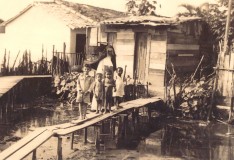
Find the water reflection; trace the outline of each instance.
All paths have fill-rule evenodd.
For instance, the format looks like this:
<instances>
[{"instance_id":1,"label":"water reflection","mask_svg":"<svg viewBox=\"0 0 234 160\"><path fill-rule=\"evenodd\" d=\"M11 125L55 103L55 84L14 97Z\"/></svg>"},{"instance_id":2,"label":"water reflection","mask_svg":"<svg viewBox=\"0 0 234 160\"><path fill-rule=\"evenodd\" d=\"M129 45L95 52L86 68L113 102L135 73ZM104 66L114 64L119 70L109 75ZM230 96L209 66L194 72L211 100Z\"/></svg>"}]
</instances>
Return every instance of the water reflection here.
<instances>
[{"instance_id":1,"label":"water reflection","mask_svg":"<svg viewBox=\"0 0 234 160\"><path fill-rule=\"evenodd\" d=\"M64 106L59 106L61 105L57 102L58 101L54 99L52 103L50 98L50 104L49 102L45 100L42 104L37 102L37 100L36 99L34 103L26 104L28 105L23 105L15 106L15 110L11 112L10 112L2 118L0 120L0 151L4 150L5 149L13 143L28 134L33 129L37 127L41 127L54 125L64 123L69 121L73 118L77 117L77 111L73 111L69 108Z\"/></svg>"},{"instance_id":2,"label":"water reflection","mask_svg":"<svg viewBox=\"0 0 234 160\"><path fill-rule=\"evenodd\" d=\"M140 122L137 126L132 120L130 115L128 122L127 133L122 139L124 132L120 132L122 128L121 124L115 131L119 131L119 135L117 135L117 143L115 142L109 145L106 144L106 156L110 151L112 156L117 154L119 149L125 150L124 155L120 158L126 157L134 159L186 159L225 160L230 160L234 159L233 151L234 152L233 146L234 144L234 130L233 126L229 125L214 123L206 124L201 122L197 122L172 120L164 117L154 118L150 123L147 121L147 117L140 117ZM27 106L27 105L20 106L13 112L3 119L0 119L0 152L20 138L28 134L31 128L54 125L71 121L72 118L77 117L78 111L70 110L65 106L61 106L56 101L47 103ZM56 155L56 139L52 139L44 146L46 147L41 146L38 153L42 153L42 158L45 149L48 156L49 149L53 148L51 155ZM94 134L90 131L89 135L92 139ZM82 142L82 136L79 136L78 140ZM129 149L134 152L129 153L125 151ZM109 142L113 141L111 137L108 141ZM80 131L79 135L83 134ZM83 148L79 146L78 149ZM90 130L93 130L92 126Z\"/></svg>"},{"instance_id":3,"label":"water reflection","mask_svg":"<svg viewBox=\"0 0 234 160\"><path fill-rule=\"evenodd\" d=\"M220 160L230 160L234 159L233 151L234 138L233 133L234 135L234 130L233 126L229 125L213 123L206 126L200 123L173 122L173 123L164 124L166 125L162 129L152 133L145 141L140 143L139 148L140 152L150 155L168 156L169 157L188 159L197 159Z\"/></svg>"}]
</instances>

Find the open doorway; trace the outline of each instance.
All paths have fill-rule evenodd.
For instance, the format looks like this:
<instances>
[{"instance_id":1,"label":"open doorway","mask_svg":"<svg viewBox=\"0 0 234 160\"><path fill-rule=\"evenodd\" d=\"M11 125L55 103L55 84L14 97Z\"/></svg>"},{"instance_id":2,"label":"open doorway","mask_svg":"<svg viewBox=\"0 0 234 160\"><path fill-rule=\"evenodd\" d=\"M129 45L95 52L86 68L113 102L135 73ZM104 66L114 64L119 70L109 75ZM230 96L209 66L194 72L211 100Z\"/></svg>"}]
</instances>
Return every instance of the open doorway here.
<instances>
[{"instance_id":1,"label":"open doorway","mask_svg":"<svg viewBox=\"0 0 234 160\"><path fill-rule=\"evenodd\" d=\"M76 60L75 64L78 65L80 65L82 62L85 55L86 41L86 34L76 34Z\"/></svg>"}]
</instances>

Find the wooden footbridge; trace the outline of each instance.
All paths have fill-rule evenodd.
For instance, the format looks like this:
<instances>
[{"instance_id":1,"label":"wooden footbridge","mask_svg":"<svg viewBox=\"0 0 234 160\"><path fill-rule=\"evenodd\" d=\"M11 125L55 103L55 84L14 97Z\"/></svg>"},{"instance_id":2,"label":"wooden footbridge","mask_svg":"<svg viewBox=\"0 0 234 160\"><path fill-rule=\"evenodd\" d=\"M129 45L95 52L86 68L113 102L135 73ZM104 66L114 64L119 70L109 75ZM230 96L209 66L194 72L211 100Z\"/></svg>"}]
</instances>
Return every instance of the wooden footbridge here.
<instances>
[{"instance_id":1,"label":"wooden footbridge","mask_svg":"<svg viewBox=\"0 0 234 160\"><path fill-rule=\"evenodd\" d=\"M32 98L40 96L46 94L50 91L51 81L52 76L50 75L33 75L31 76L4 76L0 77L0 120L3 121L7 121L6 118L7 115L15 110L16 106L17 105L26 104L28 100L32 99ZM6 123L8 122L3 122Z\"/></svg>"},{"instance_id":2,"label":"wooden footbridge","mask_svg":"<svg viewBox=\"0 0 234 160\"><path fill-rule=\"evenodd\" d=\"M73 122L58 125L39 128L36 129L31 133L5 150L0 153L0 160L19 160L24 158L32 153L32 160L36 160L36 154L37 148L52 137L54 136L58 138L57 153L57 159L60 160L62 159L62 140L61 136L71 134L71 149L73 149L74 132L84 129L84 142L87 142L87 136L88 132L87 128L91 126L99 126L103 124L102 122L106 120L111 120L111 133L115 133L115 127L116 123L115 122L119 119L123 118L123 123L126 123L129 115L131 115L134 122L139 120L138 115L139 117L139 109L142 108L146 114L149 120L151 119L151 111L159 106L163 104L163 102L160 98L156 97L149 98L142 98L126 102L120 104L122 108L106 114L88 114L88 118L84 120L78 121L80 120L72 121ZM99 136L97 134L96 140ZM102 132L98 132L99 135ZM123 125L126 126L128 125Z\"/></svg>"},{"instance_id":3,"label":"wooden footbridge","mask_svg":"<svg viewBox=\"0 0 234 160\"><path fill-rule=\"evenodd\" d=\"M0 98L9 91L21 81L24 79L31 78L49 78L52 76L50 75L34 75L32 76L6 76L0 77Z\"/></svg>"}]
</instances>

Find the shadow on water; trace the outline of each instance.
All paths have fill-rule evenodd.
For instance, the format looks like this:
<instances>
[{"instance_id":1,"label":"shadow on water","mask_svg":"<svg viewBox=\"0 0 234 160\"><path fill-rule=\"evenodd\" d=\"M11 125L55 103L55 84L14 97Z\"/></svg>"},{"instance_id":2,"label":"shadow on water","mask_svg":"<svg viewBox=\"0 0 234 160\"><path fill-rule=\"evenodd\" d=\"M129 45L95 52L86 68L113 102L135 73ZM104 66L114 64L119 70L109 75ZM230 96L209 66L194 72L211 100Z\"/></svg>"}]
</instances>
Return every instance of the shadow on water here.
<instances>
[{"instance_id":1,"label":"shadow on water","mask_svg":"<svg viewBox=\"0 0 234 160\"><path fill-rule=\"evenodd\" d=\"M234 127L230 125L215 123L204 124L204 122L192 121L181 121L156 114L149 122L146 116L140 116L139 122L134 121L130 115L125 132L123 129L124 125L120 123L116 129L116 136L115 140L110 138L107 140L110 145L106 144L106 152L100 156L112 157L108 159L119 156L124 153L120 159L140 159L196 159L221 160L225 159L230 160L234 159ZM4 120L0 121L0 151L4 150L13 143L26 135L32 130L29 129L36 127L48 126L67 122L78 116L78 112L70 110L64 106L60 106L56 99L49 99L42 97L26 105L21 105L14 107L14 111L9 114ZM49 143L45 144L45 147L40 147L42 154L45 149L48 154L50 150L54 150L51 155L56 155L56 139L52 139ZM90 131L89 134L90 139L94 137L95 131ZM76 146L79 151L84 144ZM77 136L80 143L83 136ZM90 157L94 157L93 152L90 152ZM70 140L66 137L65 138L69 145ZM134 153L126 152L128 150L134 151ZM91 126L89 130L93 130ZM82 131L78 134L82 135ZM70 147L63 147L67 149ZM111 154L107 155L109 151ZM78 155L77 153L74 157Z\"/></svg>"},{"instance_id":2,"label":"shadow on water","mask_svg":"<svg viewBox=\"0 0 234 160\"><path fill-rule=\"evenodd\" d=\"M229 125L213 123L206 125L203 123L188 123L184 122L182 123L176 122L178 123L172 123L166 124L161 133L162 138L161 143L161 154L169 156L181 157L187 159L216 159L214 160L223 159L234 159L233 154L234 135L234 130L233 126Z\"/></svg>"},{"instance_id":3,"label":"shadow on water","mask_svg":"<svg viewBox=\"0 0 234 160\"><path fill-rule=\"evenodd\" d=\"M14 110L10 112L1 119L0 120L0 151L4 150L5 149L9 146L16 141L17 141L22 138L35 128L37 127L41 127L54 125L63 123L71 121L71 119L78 116L77 111L73 111L69 109L69 108L65 106L61 106L57 101L57 99L48 98L44 97L40 97L27 104L16 105L14 106Z\"/></svg>"},{"instance_id":4,"label":"shadow on water","mask_svg":"<svg viewBox=\"0 0 234 160\"><path fill-rule=\"evenodd\" d=\"M218 123L212 123L206 124L205 122L195 121L180 121L178 120L160 117L152 119L151 123L145 123L141 116L141 122L137 129L133 133L133 129L131 124L129 124L128 129L128 138L120 138L117 142L117 149L124 149L133 150L137 153L128 156L129 158L136 159L177 159L216 160L234 160L234 127L231 125L222 124Z\"/></svg>"}]
</instances>

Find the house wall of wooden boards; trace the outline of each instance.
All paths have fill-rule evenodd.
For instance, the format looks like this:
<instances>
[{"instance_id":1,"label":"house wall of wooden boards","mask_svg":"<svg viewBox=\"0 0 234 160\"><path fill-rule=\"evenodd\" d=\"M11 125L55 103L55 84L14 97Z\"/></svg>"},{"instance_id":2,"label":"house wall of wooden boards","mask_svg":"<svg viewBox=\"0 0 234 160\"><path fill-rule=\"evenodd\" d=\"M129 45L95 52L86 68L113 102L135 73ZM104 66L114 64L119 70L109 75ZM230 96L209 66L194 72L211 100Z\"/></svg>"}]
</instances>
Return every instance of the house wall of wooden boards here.
<instances>
[{"instance_id":1,"label":"house wall of wooden boards","mask_svg":"<svg viewBox=\"0 0 234 160\"><path fill-rule=\"evenodd\" d=\"M41 59L42 55L42 45L44 49L44 56L47 52L48 59L52 58L52 49L54 44L57 51L63 51L63 45L64 41L68 46L70 46L70 28L65 25L61 20L57 19L49 14L39 7L35 6L29 9L29 10L18 17L6 25L5 30L4 36L0 37L4 43L0 45L0 51L2 56L5 48L11 53L11 58L12 62L15 58L19 50L21 54L26 50L30 50L32 59L34 61ZM67 51L70 52L70 47L67 46Z\"/></svg>"},{"instance_id":2,"label":"house wall of wooden boards","mask_svg":"<svg viewBox=\"0 0 234 160\"><path fill-rule=\"evenodd\" d=\"M202 28L201 24L197 22L191 22L187 23L184 23L175 27L176 28L168 29L167 34L167 67L171 69L171 64L173 64L177 72L182 74L186 72L191 72L195 71L196 67L197 66L199 62L201 57L200 50L200 43L199 41Z\"/></svg>"},{"instance_id":3,"label":"house wall of wooden boards","mask_svg":"<svg viewBox=\"0 0 234 160\"><path fill-rule=\"evenodd\" d=\"M164 79L166 59L167 35L166 30L164 29L156 30L151 28L137 27L115 27L105 26L104 33L108 35L112 34L116 34L116 38L114 46L116 53L117 66L124 67L125 65L127 66L126 75L130 75L130 77L135 77L135 74L137 74L138 80L142 83L150 82L152 86L149 88L155 88L159 91L163 90L164 86Z\"/></svg>"},{"instance_id":4,"label":"house wall of wooden boards","mask_svg":"<svg viewBox=\"0 0 234 160\"><path fill-rule=\"evenodd\" d=\"M135 72L140 72L137 76L142 83L150 82L153 85L149 88L155 88L162 96L164 93L164 89L165 83L169 78L167 73L166 68L167 67L170 73L172 71L171 64L173 64L178 75L181 74L182 77L184 73L189 73L194 72L199 62L201 57L200 50L200 44L206 43L200 41L200 36L202 28L202 24L195 22L184 23L171 27L166 26L162 27L138 26L114 25L109 25L103 26L103 33L110 34L116 34L116 38L114 46L116 52L117 58L117 66L123 67L127 64L127 74L134 78ZM143 71L145 73L140 73Z\"/></svg>"}]
</instances>

